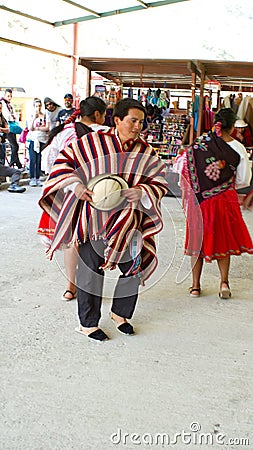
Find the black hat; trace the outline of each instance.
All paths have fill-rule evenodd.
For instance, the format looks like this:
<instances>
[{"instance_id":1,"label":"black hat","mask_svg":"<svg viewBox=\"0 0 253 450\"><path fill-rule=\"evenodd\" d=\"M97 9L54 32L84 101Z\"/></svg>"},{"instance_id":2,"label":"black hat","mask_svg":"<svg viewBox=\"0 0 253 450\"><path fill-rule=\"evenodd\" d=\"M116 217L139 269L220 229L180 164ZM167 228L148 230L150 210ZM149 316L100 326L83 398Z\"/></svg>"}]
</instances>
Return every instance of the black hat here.
<instances>
[{"instance_id":1,"label":"black hat","mask_svg":"<svg viewBox=\"0 0 253 450\"><path fill-rule=\"evenodd\" d=\"M69 98L72 100L73 100L73 95L69 93L67 93L66 95L65 93L64 99Z\"/></svg>"},{"instance_id":2,"label":"black hat","mask_svg":"<svg viewBox=\"0 0 253 450\"><path fill-rule=\"evenodd\" d=\"M48 103L52 103L56 105L57 107L61 106L55 102L55 101L48 97L45 97L44 100L44 105L46 105Z\"/></svg>"}]
</instances>

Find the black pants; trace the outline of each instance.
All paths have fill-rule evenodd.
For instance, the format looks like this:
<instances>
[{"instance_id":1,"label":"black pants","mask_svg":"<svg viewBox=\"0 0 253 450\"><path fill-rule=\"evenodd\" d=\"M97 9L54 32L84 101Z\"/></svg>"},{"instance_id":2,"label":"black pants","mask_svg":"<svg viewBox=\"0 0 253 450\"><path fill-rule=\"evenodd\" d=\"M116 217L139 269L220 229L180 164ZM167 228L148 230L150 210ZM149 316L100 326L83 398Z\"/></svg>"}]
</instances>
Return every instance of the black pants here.
<instances>
[{"instance_id":1,"label":"black pants","mask_svg":"<svg viewBox=\"0 0 253 450\"><path fill-rule=\"evenodd\" d=\"M7 137L11 147L11 157L9 165L11 166L15 166L13 165L16 164L18 168L22 168L22 165L19 159L18 150L19 152L19 146L17 142L16 134L10 132L10 133L7 134Z\"/></svg>"},{"instance_id":2,"label":"black pants","mask_svg":"<svg viewBox=\"0 0 253 450\"><path fill-rule=\"evenodd\" d=\"M96 241L89 241L79 246L79 253L77 273L77 288L78 314L81 325L85 327L93 327L97 326L101 315L101 309L102 295L104 280L104 271L98 268L104 263L104 258L103 254L105 247L105 243L101 240ZM123 276L130 269L132 262L130 255L126 252L118 266L123 275L120 275L115 288L111 311L121 317L130 319L132 317L136 304L138 296L138 292L140 281L137 276Z\"/></svg>"},{"instance_id":3,"label":"black pants","mask_svg":"<svg viewBox=\"0 0 253 450\"><path fill-rule=\"evenodd\" d=\"M0 140L0 163L3 165L5 165L5 159L6 155L5 153L5 149Z\"/></svg>"}]
</instances>

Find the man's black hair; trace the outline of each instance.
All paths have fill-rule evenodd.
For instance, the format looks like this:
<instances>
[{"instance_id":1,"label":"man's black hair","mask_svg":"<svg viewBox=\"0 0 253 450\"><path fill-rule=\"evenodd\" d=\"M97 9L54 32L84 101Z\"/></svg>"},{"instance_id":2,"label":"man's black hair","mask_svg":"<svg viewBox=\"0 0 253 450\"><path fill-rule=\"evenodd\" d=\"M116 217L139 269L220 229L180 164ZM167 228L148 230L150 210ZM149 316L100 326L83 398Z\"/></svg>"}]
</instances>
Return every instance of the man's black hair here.
<instances>
[{"instance_id":1,"label":"man's black hair","mask_svg":"<svg viewBox=\"0 0 253 450\"><path fill-rule=\"evenodd\" d=\"M129 109L138 109L144 113L144 118L146 118L147 113L145 107L138 101L134 99L130 98L125 98L116 103L115 107L114 108L111 120L112 124L112 126L115 126L114 117L119 117L123 121L124 117L128 115Z\"/></svg>"}]
</instances>

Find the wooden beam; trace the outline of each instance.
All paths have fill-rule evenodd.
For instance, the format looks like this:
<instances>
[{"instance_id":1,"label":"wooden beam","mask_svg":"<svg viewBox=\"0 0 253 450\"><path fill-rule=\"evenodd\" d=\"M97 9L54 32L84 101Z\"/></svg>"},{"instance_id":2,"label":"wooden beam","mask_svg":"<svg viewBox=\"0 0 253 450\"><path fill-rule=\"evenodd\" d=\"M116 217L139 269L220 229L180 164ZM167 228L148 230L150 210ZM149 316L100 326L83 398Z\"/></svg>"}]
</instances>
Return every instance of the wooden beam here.
<instances>
[{"instance_id":1,"label":"wooden beam","mask_svg":"<svg viewBox=\"0 0 253 450\"><path fill-rule=\"evenodd\" d=\"M41 22L51 26L53 26L53 23L49 22L51 21L44 20L39 17L27 14L22 12L18 10L14 10L3 5L0 5L0 9L1 9L8 12L12 14L16 14L23 17L34 20L35 21Z\"/></svg>"},{"instance_id":2,"label":"wooden beam","mask_svg":"<svg viewBox=\"0 0 253 450\"><path fill-rule=\"evenodd\" d=\"M86 92L86 97L90 96L91 94L91 72L88 68L87 70L87 77Z\"/></svg>"},{"instance_id":3,"label":"wooden beam","mask_svg":"<svg viewBox=\"0 0 253 450\"><path fill-rule=\"evenodd\" d=\"M4 42L8 44L17 45L27 48L44 52L60 56L68 58L72 58L72 55L59 52L55 51L32 45L17 41L0 37L0 41Z\"/></svg>"},{"instance_id":4,"label":"wooden beam","mask_svg":"<svg viewBox=\"0 0 253 450\"><path fill-rule=\"evenodd\" d=\"M97 12L95 11L85 7L86 6L81 5L80 2L78 3L71 0L61 0L71 5L88 12L95 16L94 18L99 18L102 16Z\"/></svg>"},{"instance_id":5,"label":"wooden beam","mask_svg":"<svg viewBox=\"0 0 253 450\"><path fill-rule=\"evenodd\" d=\"M190 62L189 60L187 67L188 65L188 69L191 73L195 73L200 79L201 75L201 74L196 64L191 60Z\"/></svg>"}]
</instances>

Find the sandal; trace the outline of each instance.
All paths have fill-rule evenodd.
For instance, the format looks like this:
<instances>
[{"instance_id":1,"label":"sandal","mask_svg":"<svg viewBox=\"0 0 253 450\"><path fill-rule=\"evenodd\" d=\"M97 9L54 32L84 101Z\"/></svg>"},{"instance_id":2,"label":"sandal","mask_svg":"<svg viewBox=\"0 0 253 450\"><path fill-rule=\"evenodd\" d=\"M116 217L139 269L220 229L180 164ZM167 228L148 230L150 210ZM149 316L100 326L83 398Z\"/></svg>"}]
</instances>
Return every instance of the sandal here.
<instances>
[{"instance_id":1,"label":"sandal","mask_svg":"<svg viewBox=\"0 0 253 450\"><path fill-rule=\"evenodd\" d=\"M74 293L73 291L67 289L62 296L62 300L69 301L71 301L77 298L77 292ZM66 294L69 294L70 296L69 298Z\"/></svg>"},{"instance_id":2,"label":"sandal","mask_svg":"<svg viewBox=\"0 0 253 450\"><path fill-rule=\"evenodd\" d=\"M225 284L228 286L226 287L220 287L219 296L219 297L223 299L227 299L231 297L231 293L228 281L224 281L220 283L222 284L220 285Z\"/></svg>"},{"instance_id":3,"label":"sandal","mask_svg":"<svg viewBox=\"0 0 253 450\"><path fill-rule=\"evenodd\" d=\"M189 291L191 297L195 297L195 298L200 296L201 292L201 288L197 288L191 287L190 286Z\"/></svg>"},{"instance_id":4,"label":"sandal","mask_svg":"<svg viewBox=\"0 0 253 450\"><path fill-rule=\"evenodd\" d=\"M134 335L135 333L135 332L132 325L128 322L126 321L119 324L115 321L112 315L112 313L109 313L109 315L111 319L116 325L116 329L121 333L125 335Z\"/></svg>"},{"instance_id":5,"label":"sandal","mask_svg":"<svg viewBox=\"0 0 253 450\"><path fill-rule=\"evenodd\" d=\"M100 342L109 340L109 338L99 327L98 329L94 331L89 334L87 334L83 331L81 326L79 326L79 327L75 329L75 331L87 337L96 341L100 341Z\"/></svg>"}]
</instances>

